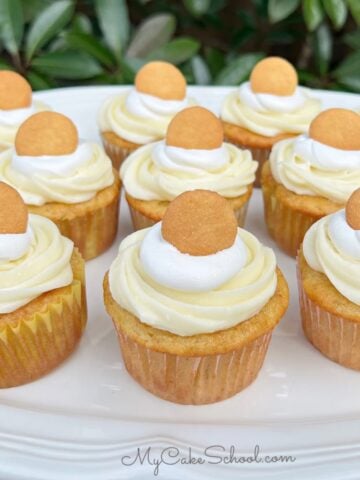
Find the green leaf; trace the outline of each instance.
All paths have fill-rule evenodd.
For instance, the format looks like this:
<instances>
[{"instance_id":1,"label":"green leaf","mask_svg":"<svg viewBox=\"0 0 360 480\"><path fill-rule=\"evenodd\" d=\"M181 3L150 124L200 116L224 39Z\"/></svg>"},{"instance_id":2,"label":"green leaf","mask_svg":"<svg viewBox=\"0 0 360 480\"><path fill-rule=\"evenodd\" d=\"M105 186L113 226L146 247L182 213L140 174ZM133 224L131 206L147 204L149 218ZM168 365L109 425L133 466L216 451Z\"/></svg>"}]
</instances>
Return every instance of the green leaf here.
<instances>
[{"instance_id":1,"label":"green leaf","mask_svg":"<svg viewBox=\"0 0 360 480\"><path fill-rule=\"evenodd\" d=\"M91 34L92 32L92 25L90 19L85 15L81 13L79 13L75 15L75 16L72 23L72 29L74 32L81 33Z\"/></svg>"},{"instance_id":2,"label":"green leaf","mask_svg":"<svg viewBox=\"0 0 360 480\"><path fill-rule=\"evenodd\" d=\"M23 17L22 6L19 0L0 0L0 26L1 38L7 51L13 55L17 55L21 41L23 33L24 20Z\"/></svg>"},{"instance_id":3,"label":"green leaf","mask_svg":"<svg viewBox=\"0 0 360 480\"><path fill-rule=\"evenodd\" d=\"M76 79L87 79L100 74L103 71L97 61L87 54L79 51L69 51L65 52L56 52L48 53L34 59L31 66L37 71L56 78L75 80Z\"/></svg>"},{"instance_id":4,"label":"green leaf","mask_svg":"<svg viewBox=\"0 0 360 480\"><path fill-rule=\"evenodd\" d=\"M133 57L135 58L123 58L120 63L121 71L123 79L123 83L133 83L137 72L146 62L146 60L140 59Z\"/></svg>"},{"instance_id":5,"label":"green leaf","mask_svg":"<svg viewBox=\"0 0 360 480\"><path fill-rule=\"evenodd\" d=\"M207 47L209 48L205 48L205 57L209 68L211 73L214 77L218 75L220 71L224 68L225 64L225 57L223 53L219 50L211 47Z\"/></svg>"},{"instance_id":6,"label":"green leaf","mask_svg":"<svg viewBox=\"0 0 360 480\"><path fill-rule=\"evenodd\" d=\"M219 73L215 80L215 85L238 85L244 81L248 78L250 74L252 69L256 63L264 57L264 54L260 53L248 53L241 56L234 60Z\"/></svg>"},{"instance_id":7,"label":"green leaf","mask_svg":"<svg viewBox=\"0 0 360 480\"><path fill-rule=\"evenodd\" d=\"M174 64L179 64L189 59L195 55L198 51L200 47L200 43L196 40L191 38L185 37L179 37L171 41L165 45L153 51L147 56L147 60L162 60L170 62Z\"/></svg>"},{"instance_id":8,"label":"green leaf","mask_svg":"<svg viewBox=\"0 0 360 480\"><path fill-rule=\"evenodd\" d=\"M5 60L2 58L0 58L0 70L14 70L14 67Z\"/></svg>"},{"instance_id":9,"label":"green leaf","mask_svg":"<svg viewBox=\"0 0 360 480\"><path fill-rule=\"evenodd\" d=\"M27 61L30 61L34 54L36 52L52 38L70 21L73 11L74 5L71 0L60 0L51 4L36 17L30 28L27 38L25 53Z\"/></svg>"},{"instance_id":10,"label":"green leaf","mask_svg":"<svg viewBox=\"0 0 360 480\"><path fill-rule=\"evenodd\" d=\"M324 14L320 0L303 0L303 16L306 24L309 31L314 31L318 27L322 20Z\"/></svg>"},{"instance_id":11,"label":"green leaf","mask_svg":"<svg viewBox=\"0 0 360 480\"><path fill-rule=\"evenodd\" d=\"M347 33L343 38L344 42L349 46L355 49L360 49L360 30L358 27L358 29L352 32Z\"/></svg>"},{"instance_id":12,"label":"green leaf","mask_svg":"<svg viewBox=\"0 0 360 480\"><path fill-rule=\"evenodd\" d=\"M95 6L99 23L106 42L119 61L120 59L129 39L130 26L127 7L125 0L95 0Z\"/></svg>"},{"instance_id":13,"label":"green leaf","mask_svg":"<svg viewBox=\"0 0 360 480\"><path fill-rule=\"evenodd\" d=\"M331 32L327 24L323 22L313 35L313 47L316 67L321 76L327 73L332 55L332 50L333 44Z\"/></svg>"},{"instance_id":14,"label":"green leaf","mask_svg":"<svg viewBox=\"0 0 360 480\"><path fill-rule=\"evenodd\" d=\"M101 63L107 67L110 67L114 65L115 61L114 57L111 51L106 47L95 37L86 33L74 32L73 31L66 34L65 38L67 44L70 49L82 51L90 55L95 58Z\"/></svg>"},{"instance_id":15,"label":"green leaf","mask_svg":"<svg viewBox=\"0 0 360 480\"><path fill-rule=\"evenodd\" d=\"M26 23L32 20L35 16L39 15L41 11L49 5L52 1L53 0L21 0L23 14L24 16L24 20Z\"/></svg>"},{"instance_id":16,"label":"green leaf","mask_svg":"<svg viewBox=\"0 0 360 480\"><path fill-rule=\"evenodd\" d=\"M143 57L149 54L153 50L159 48L168 42L174 34L176 26L176 18L171 14L159 14L151 17L142 22L136 31L128 48L126 56L129 57Z\"/></svg>"},{"instance_id":17,"label":"green leaf","mask_svg":"<svg viewBox=\"0 0 360 480\"><path fill-rule=\"evenodd\" d=\"M347 0L347 5L350 11L352 16L357 24L358 25L360 25L360 4L359 0Z\"/></svg>"},{"instance_id":18,"label":"green leaf","mask_svg":"<svg viewBox=\"0 0 360 480\"><path fill-rule=\"evenodd\" d=\"M192 72L195 84L202 85L209 85L211 81L211 75L208 67L206 63L202 57L198 55L196 55L191 60L190 59Z\"/></svg>"},{"instance_id":19,"label":"green leaf","mask_svg":"<svg viewBox=\"0 0 360 480\"><path fill-rule=\"evenodd\" d=\"M300 0L269 0L268 7L268 15L272 23L278 22L286 18L294 12L298 7L300 3Z\"/></svg>"},{"instance_id":20,"label":"green leaf","mask_svg":"<svg viewBox=\"0 0 360 480\"><path fill-rule=\"evenodd\" d=\"M40 74L33 71L29 71L27 74L27 78L31 85L33 90L43 90L51 88L54 86L53 83L48 80L45 76L41 75Z\"/></svg>"},{"instance_id":21,"label":"green leaf","mask_svg":"<svg viewBox=\"0 0 360 480\"><path fill-rule=\"evenodd\" d=\"M344 24L346 20L347 16L347 7L344 0L322 0L323 2L324 8L327 14L331 20L333 24L336 29L340 29Z\"/></svg>"},{"instance_id":22,"label":"green leaf","mask_svg":"<svg viewBox=\"0 0 360 480\"><path fill-rule=\"evenodd\" d=\"M183 0L183 3L186 9L195 17L199 17L205 14L209 9L211 4L211 0Z\"/></svg>"},{"instance_id":23,"label":"green leaf","mask_svg":"<svg viewBox=\"0 0 360 480\"><path fill-rule=\"evenodd\" d=\"M333 72L333 75L337 78L355 75L357 74L360 79L360 51L356 51L347 56L341 63Z\"/></svg>"},{"instance_id":24,"label":"green leaf","mask_svg":"<svg viewBox=\"0 0 360 480\"><path fill-rule=\"evenodd\" d=\"M359 74L355 75L350 75L339 77L338 80L342 85L357 93L359 92L360 94L360 78Z\"/></svg>"}]
</instances>

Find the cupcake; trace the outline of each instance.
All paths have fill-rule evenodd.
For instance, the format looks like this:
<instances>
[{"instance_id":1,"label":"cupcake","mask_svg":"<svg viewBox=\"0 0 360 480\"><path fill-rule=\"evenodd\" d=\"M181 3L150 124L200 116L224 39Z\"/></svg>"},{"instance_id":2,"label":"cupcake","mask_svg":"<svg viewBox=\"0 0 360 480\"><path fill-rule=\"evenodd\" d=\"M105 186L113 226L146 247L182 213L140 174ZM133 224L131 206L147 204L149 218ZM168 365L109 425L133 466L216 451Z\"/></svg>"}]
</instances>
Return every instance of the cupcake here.
<instances>
[{"instance_id":1,"label":"cupcake","mask_svg":"<svg viewBox=\"0 0 360 480\"><path fill-rule=\"evenodd\" d=\"M0 186L0 388L17 386L34 380L44 375L64 361L75 348L86 325L86 306L84 261L72 241L62 236L55 224L46 218L29 213L20 195L10 186L1 181Z\"/></svg>"},{"instance_id":2,"label":"cupcake","mask_svg":"<svg viewBox=\"0 0 360 480\"><path fill-rule=\"evenodd\" d=\"M345 208L321 219L312 226L306 234L298 259L298 272L301 312L303 328L307 338L321 353L339 364L355 369L360 371L360 187L352 195L348 201Z\"/></svg>"},{"instance_id":3,"label":"cupcake","mask_svg":"<svg viewBox=\"0 0 360 480\"><path fill-rule=\"evenodd\" d=\"M43 103L32 98L32 90L30 85L25 78L13 71L2 70L0 73L0 152L14 145L15 137L19 126L29 117L35 113L44 110L49 110L49 107Z\"/></svg>"},{"instance_id":4,"label":"cupcake","mask_svg":"<svg viewBox=\"0 0 360 480\"><path fill-rule=\"evenodd\" d=\"M186 96L186 80L180 71L170 63L159 61L155 61L147 64L139 70L136 76L134 88L110 98L103 105L99 113L98 122L104 146L107 153L112 160L115 168L119 168L124 158L141 146L164 138L170 121L175 114L192 103Z\"/></svg>"},{"instance_id":5,"label":"cupcake","mask_svg":"<svg viewBox=\"0 0 360 480\"><path fill-rule=\"evenodd\" d=\"M272 332L284 314L288 304L288 290L286 281L277 266L273 251L265 247L250 233L238 227L233 211L227 201L215 192L197 190L183 193L170 204L162 222L132 234L121 243L118 254L104 280L104 297L106 308L116 327L125 365L131 376L151 393L169 401L185 404L206 404L223 400L236 394L250 384L256 377L263 363Z\"/></svg>"},{"instance_id":6,"label":"cupcake","mask_svg":"<svg viewBox=\"0 0 360 480\"><path fill-rule=\"evenodd\" d=\"M296 255L306 232L312 224L322 217L342 209L353 191L360 186L360 115L352 111L343 109L329 109L318 115L311 123L308 135L302 135L293 139L286 139L276 144L271 153L269 162L265 163L262 173L262 186L265 210L265 217L269 232L281 248L292 256Z\"/></svg>"},{"instance_id":7,"label":"cupcake","mask_svg":"<svg viewBox=\"0 0 360 480\"><path fill-rule=\"evenodd\" d=\"M307 89L298 86L297 72L289 62L279 57L269 57L257 63L251 73L250 81L241 84L239 88L228 95L223 104L221 111L221 116L224 126L225 139L230 142L240 147L250 149L255 160L259 161L259 167L256 185L259 186L261 167L268 158L273 145L280 140L307 132L310 122L320 110L320 101L310 97Z\"/></svg>"},{"instance_id":8,"label":"cupcake","mask_svg":"<svg viewBox=\"0 0 360 480\"><path fill-rule=\"evenodd\" d=\"M117 233L120 186L119 174L112 168L111 161L99 145L79 140L77 130L72 121L63 115L53 112L40 112L32 116L21 125L16 136L14 147L0 154L0 179L18 190L31 212L48 218L56 223L62 234L70 238L86 260L96 257L111 245Z\"/></svg>"},{"instance_id":9,"label":"cupcake","mask_svg":"<svg viewBox=\"0 0 360 480\"><path fill-rule=\"evenodd\" d=\"M214 114L202 107L194 106L183 110L174 117L168 128L165 139L142 147L130 155L123 164L120 172L135 229L148 227L161 220L170 201L180 194L188 190L203 189L215 191L225 197L235 212L239 227L244 224L248 202L252 193L257 163L253 161L249 151L241 150L233 145L223 142L223 130L221 122Z\"/></svg>"}]
</instances>

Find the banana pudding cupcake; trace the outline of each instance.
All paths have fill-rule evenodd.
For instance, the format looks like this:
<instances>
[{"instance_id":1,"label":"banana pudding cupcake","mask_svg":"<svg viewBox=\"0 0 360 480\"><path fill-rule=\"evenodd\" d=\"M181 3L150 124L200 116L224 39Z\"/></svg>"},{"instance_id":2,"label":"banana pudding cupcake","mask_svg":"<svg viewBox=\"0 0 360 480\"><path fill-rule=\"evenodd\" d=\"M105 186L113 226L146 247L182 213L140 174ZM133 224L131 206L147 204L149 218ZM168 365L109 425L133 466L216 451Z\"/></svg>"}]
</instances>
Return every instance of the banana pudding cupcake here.
<instances>
[{"instance_id":1,"label":"banana pudding cupcake","mask_svg":"<svg viewBox=\"0 0 360 480\"><path fill-rule=\"evenodd\" d=\"M116 327L126 368L136 381L153 394L170 401L185 404L203 404L221 401L238 393L255 379L263 363L272 332L286 311L288 303L288 289L285 279L277 267L274 251L263 246L251 233L239 228L230 204L217 193L203 190L196 190L179 195L170 205L162 221L151 227L131 234L121 243L118 254L104 280L104 296L106 308Z\"/></svg>"},{"instance_id":2,"label":"banana pudding cupcake","mask_svg":"<svg viewBox=\"0 0 360 480\"><path fill-rule=\"evenodd\" d=\"M37 112L44 110L49 110L48 106L41 102L32 98L32 90L30 85L25 78L15 72L6 70L0 71L0 152L14 145L15 137L19 127L28 117Z\"/></svg>"},{"instance_id":3,"label":"banana pudding cupcake","mask_svg":"<svg viewBox=\"0 0 360 480\"><path fill-rule=\"evenodd\" d=\"M120 189L119 175L113 168L110 160L100 146L94 143L79 141L77 129L71 120L62 114L51 112L41 112L32 116L21 125L16 136L14 147L0 154L0 179L18 190L31 212L48 218L57 224L62 234L72 239L85 260L95 257L104 251L112 244L117 232Z\"/></svg>"},{"instance_id":4,"label":"banana pudding cupcake","mask_svg":"<svg viewBox=\"0 0 360 480\"><path fill-rule=\"evenodd\" d=\"M7 184L0 182L0 388L12 387L32 381L44 375L64 361L75 348L80 339L86 323L86 305L84 261L71 240L62 236L55 224L46 218L29 213L20 195Z\"/></svg>"},{"instance_id":5,"label":"banana pudding cupcake","mask_svg":"<svg viewBox=\"0 0 360 480\"><path fill-rule=\"evenodd\" d=\"M275 143L282 139L307 132L311 120L319 113L321 106L320 101L309 96L309 90L299 86L297 73L294 67L286 60L280 57L268 57L257 63L251 73L250 80L240 85L238 89L227 96L221 110L221 118L224 124L225 140L244 148L250 149L255 160L259 162L259 167L256 185L259 186L260 174L263 163L269 158L270 150Z\"/></svg>"},{"instance_id":6,"label":"banana pudding cupcake","mask_svg":"<svg viewBox=\"0 0 360 480\"><path fill-rule=\"evenodd\" d=\"M112 160L115 168L119 168L124 158L141 146L164 138L170 121L177 112L193 103L186 97L186 79L179 70L171 64L163 61L154 61L143 66L136 75L134 88L110 98L103 105L99 113L98 122L105 149Z\"/></svg>"},{"instance_id":7,"label":"banana pudding cupcake","mask_svg":"<svg viewBox=\"0 0 360 480\"><path fill-rule=\"evenodd\" d=\"M303 329L308 340L323 354L332 360L347 367L360 370L360 187L351 196L344 209L323 218L314 224L306 233L298 261L300 301Z\"/></svg>"},{"instance_id":8,"label":"banana pudding cupcake","mask_svg":"<svg viewBox=\"0 0 360 480\"><path fill-rule=\"evenodd\" d=\"M311 123L308 135L304 135L291 139L284 140L276 144L271 153L269 162L264 165L262 175L262 186L267 227L270 233L280 247L292 256L296 255L305 234L309 227L320 218L343 208L353 191L360 186L360 115L350 110L336 108L327 110L319 114Z\"/></svg>"},{"instance_id":9,"label":"banana pudding cupcake","mask_svg":"<svg viewBox=\"0 0 360 480\"><path fill-rule=\"evenodd\" d=\"M188 190L203 189L215 191L225 197L234 210L239 226L244 224L248 203L252 193L257 163L253 161L250 151L242 150L231 144L223 143L223 130L221 122L213 113L204 108L196 106L182 110L174 117L168 128L165 140L147 145L132 153L124 162L120 172L135 229L148 227L161 220L170 201L180 194Z\"/></svg>"}]
</instances>

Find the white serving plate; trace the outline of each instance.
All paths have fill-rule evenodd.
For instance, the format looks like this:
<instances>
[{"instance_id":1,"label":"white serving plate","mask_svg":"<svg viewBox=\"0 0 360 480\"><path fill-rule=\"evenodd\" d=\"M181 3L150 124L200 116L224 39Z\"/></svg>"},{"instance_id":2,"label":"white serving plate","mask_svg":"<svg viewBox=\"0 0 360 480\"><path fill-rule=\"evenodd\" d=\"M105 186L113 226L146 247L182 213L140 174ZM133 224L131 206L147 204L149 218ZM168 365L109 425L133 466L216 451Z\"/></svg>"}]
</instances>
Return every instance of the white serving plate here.
<instances>
[{"instance_id":1,"label":"white serving plate","mask_svg":"<svg viewBox=\"0 0 360 480\"><path fill-rule=\"evenodd\" d=\"M227 478L336 479L360 479L360 373L346 369L326 359L305 340L300 324L294 260L279 251L268 235L263 220L263 210L260 192L255 190L250 206L246 227L276 251L278 261L288 281L291 292L290 308L274 334L264 366L257 380L239 395L220 403L207 406L181 406L158 399L140 387L127 373L122 362L114 329L103 307L102 292L102 279L117 251L119 241L132 231L128 210L124 200L121 205L120 226L117 240L109 251L87 264L89 319L86 331L79 347L69 360L46 377L25 386L0 391L0 479L62 480L67 479L107 480L152 478L154 465L135 463L129 467L124 455L135 455L138 447L143 453L151 446L151 459L159 458L164 447L175 446L180 456L171 461L187 456L191 446L193 456L204 456L204 448L214 445L224 446L226 456L231 445L236 448L236 455L251 455L258 444L263 455L294 455L295 463L220 463L161 465L159 477L169 479L190 478L202 479ZM127 87L89 87L61 89L38 93L36 97L49 103L54 109L70 116L78 125L81 137L98 140L96 117L99 106L107 96ZM229 88L189 87L190 94L203 104L216 111ZM360 107L360 95L318 91L326 106Z\"/></svg>"}]
</instances>

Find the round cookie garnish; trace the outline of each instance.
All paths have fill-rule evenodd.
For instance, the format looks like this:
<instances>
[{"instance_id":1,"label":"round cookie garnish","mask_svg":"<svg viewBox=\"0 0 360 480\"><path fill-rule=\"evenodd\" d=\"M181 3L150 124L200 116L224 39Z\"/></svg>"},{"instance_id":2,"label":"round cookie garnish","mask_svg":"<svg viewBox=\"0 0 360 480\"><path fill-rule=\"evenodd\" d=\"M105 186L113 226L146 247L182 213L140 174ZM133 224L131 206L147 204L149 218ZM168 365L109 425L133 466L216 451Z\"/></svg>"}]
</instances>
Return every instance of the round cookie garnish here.
<instances>
[{"instance_id":1,"label":"round cookie garnish","mask_svg":"<svg viewBox=\"0 0 360 480\"><path fill-rule=\"evenodd\" d=\"M298 78L297 73L293 65L283 58L279 57L267 57L256 64L251 73L250 78L250 83L252 91L256 93L263 93L281 96L291 96L295 91L298 84Z\"/></svg>"},{"instance_id":2,"label":"round cookie garnish","mask_svg":"<svg viewBox=\"0 0 360 480\"><path fill-rule=\"evenodd\" d=\"M167 62L159 61L155 61L146 64L139 70L135 78L135 87L138 92L151 95L166 100L184 100L186 93L186 80L182 73L173 65Z\"/></svg>"},{"instance_id":3,"label":"round cookie garnish","mask_svg":"<svg viewBox=\"0 0 360 480\"><path fill-rule=\"evenodd\" d=\"M4 182L0 182L0 234L20 234L26 232L28 223L28 211L27 207L19 193L12 187Z\"/></svg>"},{"instance_id":4,"label":"round cookie garnish","mask_svg":"<svg viewBox=\"0 0 360 480\"><path fill-rule=\"evenodd\" d=\"M32 90L30 85L24 77L15 72L6 70L2 70L0 73L0 109L5 110L9 110L30 107L32 100Z\"/></svg>"},{"instance_id":5,"label":"round cookie garnish","mask_svg":"<svg viewBox=\"0 0 360 480\"><path fill-rule=\"evenodd\" d=\"M348 200L345 208L346 220L348 224L352 229L356 230L360 230L360 188L354 191Z\"/></svg>"},{"instance_id":6,"label":"round cookie garnish","mask_svg":"<svg viewBox=\"0 0 360 480\"><path fill-rule=\"evenodd\" d=\"M210 111L203 107L196 106L185 109L176 114L169 124L166 135L166 145L189 149L202 149L207 150L219 148L222 145L224 138L223 128L220 120Z\"/></svg>"},{"instance_id":7,"label":"round cookie garnish","mask_svg":"<svg viewBox=\"0 0 360 480\"><path fill-rule=\"evenodd\" d=\"M205 190L194 190L182 194L172 201L166 211L162 223L162 235L165 240L177 248L180 252L196 256L201 256L210 255L230 247L234 244L237 233L237 222L233 210L227 201L217 193Z\"/></svg>"},{"instance_id":8,"label":"round cookie garnish","mask_svg":"<svg viewBox=\"0 0 360 480\"><path fill-rule=\"evenodd\" d=\"M20 155L31 156L54 155L65 155L73 153L76 149L78 145L78 134L77 129L73 122L67 117L59 113L47 111L34 114L30 117L20 126L15 139L15 146L16 152Z\"/></svg>"},{"instance_id":9,"label":"round cookie garnish","mask_svg":"<svg viewBox=\"0 0 360 480\"><path fill-rule=\"evenodd\" d=\"M360 150L360 115L353 111L347 109L337 108L332 108L319 113L311 123L309 129L309 137L323 144L342 150Z\"/></svg>"}]
</instances>

